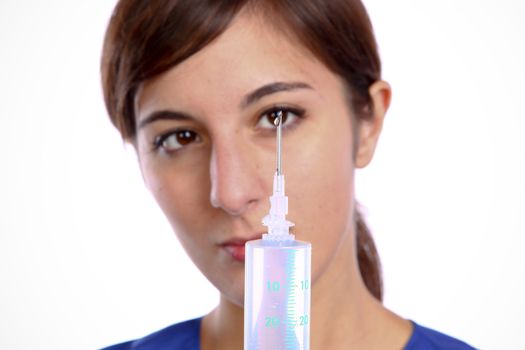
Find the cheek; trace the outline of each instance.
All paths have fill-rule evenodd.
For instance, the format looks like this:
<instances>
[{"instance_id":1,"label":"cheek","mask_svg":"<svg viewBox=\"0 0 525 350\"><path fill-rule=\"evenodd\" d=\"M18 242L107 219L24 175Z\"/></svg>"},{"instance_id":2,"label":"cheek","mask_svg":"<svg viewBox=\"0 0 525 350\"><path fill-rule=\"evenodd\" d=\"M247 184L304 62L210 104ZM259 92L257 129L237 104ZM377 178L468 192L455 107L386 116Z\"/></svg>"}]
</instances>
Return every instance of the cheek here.
<instances>
[{"instance_id":1,"label":"cheek","mask_svg":"<svg viewBox=\"0 0 525 350\"><path fill-rule=\"evenodd\" d=\"M185 232L198 232L204 229L198 226L206 220L199 220L207 215L207 211L202 207L207 203L209 195L209 183L206 171L203 167L193 167L191 172L183 171L172 164L168 160L163 163L162 161L153 161L141 163L144 178L146 185L152 194L160 208L168 219L171 225L179 237L183 246L188 244Z\"/></svg>"},{"instance_id":2,"label":"cheek","mask_svg":"<svg viewBox=\"0 0 525 350\"><path fill-rule=\"evenodd\" d=\"M173 169L149 166L143 168L144 177L150 191L168 219L180 242L191 259L200 270L219 290L224 291L240 306L242 306L244 287L244 269L240 266L233 268L230 265L227 271L216 259L219 250L214 239L214 234L227 224L225 217L218 215L209 202L210 186L209 174L206 166L194 166L190 172L177 171Z\"/></svg>"},{"instance_id":3,"label":"cheek","mask_svg":"<svg viewBox=\"0 0 525 350\"><path fill-rule=\"evenodd\" d=\"M352 231L352 212L354 208L354 166L352 158L353 141L350 122L344 123L344 119L337 128L330 125L317 129L316 138L307 143L302 142L301 150L296 150L297 158L289 163L299 165L295 170L290 169L286 172L290 199L290 218L296 225L294 231L298 239L312 242L312 270L314 280L326 268L345 240Z\"/></svg>"}]
</instances>

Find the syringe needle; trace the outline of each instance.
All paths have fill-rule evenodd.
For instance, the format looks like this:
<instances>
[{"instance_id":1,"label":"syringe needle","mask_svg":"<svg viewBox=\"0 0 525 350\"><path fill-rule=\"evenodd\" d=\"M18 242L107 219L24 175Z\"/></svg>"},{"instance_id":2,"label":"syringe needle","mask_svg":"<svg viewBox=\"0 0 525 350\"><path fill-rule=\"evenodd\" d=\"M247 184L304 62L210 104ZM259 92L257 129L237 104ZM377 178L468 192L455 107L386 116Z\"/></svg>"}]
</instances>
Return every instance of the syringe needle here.
<instances>
[{"instance_id":1,"label":"syringe needle","mask_svg":"<svg viewBox=\"0 0 525 350\"><path fill-rule=\"evenodd\" d=\"M283 115L282 111L278 111L277 114L277 118L274 119L274 124L277 128L277 174L279 177L282 173L281 152L282 127L282 121Z\"/></svg>"},{"instance_id":2,"label":"syringe needle","mask_svg":"<svg viewBox=\"0 0 525 350\"><path fill-rule=\"evenodd\" d=\"M276 127L277 137L276 136L277 154L277 164L276 171L273 178L273 190L272 195L270 198L270 211L268 215L263 218L263 224L268 227L268 239L273 239L277 237L287 239L294 239L293 235L289 233L289 228L294 224L286 220L286 215L288 212L288 198L285 194L285 182L282 167L282 127L283 121L286 117L282 111L278 111L274 113L275 118L273 122Z\"/></svg>"}]
</instances>

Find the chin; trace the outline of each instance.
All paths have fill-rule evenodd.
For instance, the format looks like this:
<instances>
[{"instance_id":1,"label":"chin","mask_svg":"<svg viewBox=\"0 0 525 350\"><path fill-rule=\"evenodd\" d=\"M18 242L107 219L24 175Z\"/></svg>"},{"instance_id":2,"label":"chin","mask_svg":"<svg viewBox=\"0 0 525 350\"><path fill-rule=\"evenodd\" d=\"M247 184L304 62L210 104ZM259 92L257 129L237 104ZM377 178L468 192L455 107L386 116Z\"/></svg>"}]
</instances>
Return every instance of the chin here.
<instances>
[{"instance_id":1,"label":"chin","mask_svg":"<svg viewBox=\"0 0 525 350\"><path fill-rule=\"evenodd\" d=\"M229 274L228 278L221 278L222 276L216 276L222 279L216 283L212 282L215 286L221 293L221 299L226 299L231 303L239 307L244 308L244 267L241 269L237 269Z\"/></svg>"}]
</instances>

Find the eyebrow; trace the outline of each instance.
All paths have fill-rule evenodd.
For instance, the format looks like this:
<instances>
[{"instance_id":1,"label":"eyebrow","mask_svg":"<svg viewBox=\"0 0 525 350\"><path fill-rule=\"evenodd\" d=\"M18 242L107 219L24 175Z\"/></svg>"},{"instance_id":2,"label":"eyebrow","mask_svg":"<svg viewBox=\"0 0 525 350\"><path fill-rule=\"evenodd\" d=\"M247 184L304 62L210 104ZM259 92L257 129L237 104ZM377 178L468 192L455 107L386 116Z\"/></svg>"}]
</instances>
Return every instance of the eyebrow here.
<instances>
[{"instance_id":1,"label":"eyebrow","mask_svg":"<svg viewBox=\"0 0 525 350\"><path fill-rule=\"evenodd\" d=\"M164 120L185 121L195 119L189 115L182 112L166 110L162 110L160 111L156 111L152 113L143 119L138 125L139 130L147 125L159 120Z\"/></svg>"},{"instance_id":2,"label":"eyebrow","mask_svg":"<svg viewBox=\"0 0 525 350\"><path fill-rule=\"evenodd\" d=\"M258 88L244 97L239 108L244 109L256 102L264 97L275 93L300 89L312 89L311 86L303 82L274 82L262 86ZM161 111L156 111L150 114L138 123L138 130L154 122L161 120L183 121L194 120L193 117L183 112L167 110L159 110Z\"/></svg>"},{"instance_id":3,"label":"eyebrow","mask_svg":"<svg viewBox=\"0 0 525 350\"><path fill-rule=\"evenodd\" d=\"M276 82L261 86L252 92L247 95L243 100L240 106L241 109L247 108L249 105L254 103L264 97L268 95L280 92L293 90L300 89L312 89L311 86L303 82Z\"/></svg>"}]
</instances>

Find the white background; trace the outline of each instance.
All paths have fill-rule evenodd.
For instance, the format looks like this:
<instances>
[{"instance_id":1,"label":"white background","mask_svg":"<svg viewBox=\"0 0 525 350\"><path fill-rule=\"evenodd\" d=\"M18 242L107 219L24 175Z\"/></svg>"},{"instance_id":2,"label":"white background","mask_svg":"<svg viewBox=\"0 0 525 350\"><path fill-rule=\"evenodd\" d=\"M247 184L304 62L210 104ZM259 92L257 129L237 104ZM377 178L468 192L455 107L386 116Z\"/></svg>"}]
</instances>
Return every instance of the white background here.
<instances>
[{"instance_id":1,"label":"white background","mask_svg":"<svg viewBox=\"0 0 525 350\"><path fill-rule=\"evenodd\" d=\"M125 147L105 116L99 80L99 62L102 38L114 1L27 1L1 0L0 13L0 349L91 349L147 334L169 324L206 313L218 300L217 294L187 258L149 193L144 189L131 147ZM358 197L365 207L385 267L386 305L405 317L463 339L482 349L525 349L525 259L524 255L525 211L525 68L525 2L514 0L490 1L368 0L367 4L374 24L384 65L384 76L394 87L394 99L374 163L358 175Z\"/></svg>"}]
</instances>

